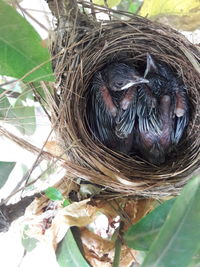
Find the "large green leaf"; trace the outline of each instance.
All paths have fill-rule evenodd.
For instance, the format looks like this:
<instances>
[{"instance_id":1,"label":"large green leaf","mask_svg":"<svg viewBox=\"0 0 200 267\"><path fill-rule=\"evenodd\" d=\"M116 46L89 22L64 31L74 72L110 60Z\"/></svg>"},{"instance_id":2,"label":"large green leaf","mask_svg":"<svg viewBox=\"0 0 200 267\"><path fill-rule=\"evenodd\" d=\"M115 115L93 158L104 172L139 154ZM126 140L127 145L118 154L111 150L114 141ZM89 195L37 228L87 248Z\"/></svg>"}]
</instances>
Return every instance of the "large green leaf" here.
<instances>
[{"instance_id":1,"label":"large green leaf","mask_svg":"<svg viewBox=\"0 0 200 267\"><path fill-rule=\"evenodd\" d=\"M148 250L150 247L152 243L158 234L165 221L170 210L174 203L175 199L170 199L157 207L151 212L143 218L137 223L131 226L127 231L124 236L124 240L128 246L137 250Z\"/></svg>"},{"instance_id":2,"label":"large green leaf","mask_svg":"<svg viewBox=\"0 0 200 267\"><path fill-rule=\"evenodd\" d=\"M90 267L90 266L86 261L82 255L78 247L71 231L72 230L68 230L68 231L64 238L59 245L57 252L56 251L57 256L57 260L60 266L61 267L85 267Z\"/></svg>"},{"instance_id":3,"label":"large green leaf","mask_svg":"<svg viewBox=\"0 0 200 267\"><path fill-rule=\"evenodd\" d=\"M16 163L17 162L4 162L0 161L0 188L2 188L4 184L5 184L8 179L10 174L14 167Z\"/></svg>"},{"instance_id":4,"label":"large green leaf","mask_svg":"<svg viewBox=\"0 0 200 267\"><path fill-rule=\"evenodd\" d=\"M0 74L9 76L17 78L21 78L25 75L30 72L35 68L37 68L31 73L24 78L24 81L40 80L53 81L52 71L51 66L49 53L47 49L42 46L42 41L39 35L29 23L10 6L5 3L4 1L0 0ZM40 66L39 68L36 67Z\"/></svg>"},{"instance_id":5,"label":"large green leaf","mask_svg":"<svg viewBox=\"0 0 200 267\"><path fill-rule=\"evenodd\" d=\"M184 267L188 266L200 245L200 233L199 229L200 223L200 176L197 176L184 188L181 195L177 199L168 215L168 217L160 232L158 236L152 245L149 252L142 265L142 267L166 267L179 266Z\"/></svg>"}]
</instances>

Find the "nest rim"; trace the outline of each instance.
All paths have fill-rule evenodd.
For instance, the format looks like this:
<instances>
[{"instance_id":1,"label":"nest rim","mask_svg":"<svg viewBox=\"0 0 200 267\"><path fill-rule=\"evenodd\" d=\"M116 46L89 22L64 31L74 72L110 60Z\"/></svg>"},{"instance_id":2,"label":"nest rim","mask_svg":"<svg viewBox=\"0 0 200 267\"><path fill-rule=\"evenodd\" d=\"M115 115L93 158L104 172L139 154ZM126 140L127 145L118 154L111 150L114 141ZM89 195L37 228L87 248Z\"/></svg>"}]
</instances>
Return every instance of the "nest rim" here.
<instances>
[{"instance_id":1,"label":"nest rim","mask_svg":"<svg viewBox=\"0 0 200 267\"><path fill-rule=\"evenodd\" d=\"M58 60L57 68L61 68L65 71L57 76L61 82L62 91L58 107L60 114L56 118L58 125L57 130L62 144L66 149L73 143L77 144L70 149L68 155L71 161L81 167L88 171L88 177L83 175L84 179L88 180L93 183L103 186L108 189L121 195L155 196L176 194L198 168L200 162L199 153L200 151L198 139L200 132L196 131L200 125L199 111L200 101L200 87L199 89L200 79L199 70L200 54L198 48L187 40L183 35L168 27L139 16L135 16L129 21L112 21L108 23L102 24L100 28L91 29L74 44L68 38L65 40L66 52ZM178 156L166 162L160 166L155 166L144 160L127 157L112 151L94 141L88 128L86 114L86 100L90 85L91 80L95 72L99 70L107 64L120 61L125 63L138 65L138 62L145 62L147 52L160 60L167 63L177 71L177 75L181 76L187 89L190 102L190 123L180 143L177 148L180 152ZM66 58L68 62L63 64ZM66 77L62 76L65 72Z\"/></svg>"}]
</instances>

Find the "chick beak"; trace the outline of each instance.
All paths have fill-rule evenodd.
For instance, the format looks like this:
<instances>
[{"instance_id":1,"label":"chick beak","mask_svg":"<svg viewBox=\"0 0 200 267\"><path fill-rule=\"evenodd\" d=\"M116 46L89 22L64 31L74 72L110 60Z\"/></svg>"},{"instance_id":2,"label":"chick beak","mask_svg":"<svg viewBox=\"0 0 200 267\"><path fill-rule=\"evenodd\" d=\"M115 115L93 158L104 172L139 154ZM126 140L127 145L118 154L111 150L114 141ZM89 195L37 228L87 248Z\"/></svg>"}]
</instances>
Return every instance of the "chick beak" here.
<instances>
[{"instance_id":1,"label":"chick beak","mask_svg":"<svg viewBox=\"0 0 200 267\"><path fill-rule=\"evenodd\" d=\"M146 79L138 76L134 76L134 77L133 79L128 81L121 89L122 90L128 89L129 87L140 84L145 83L149 83L149 80Z\"/></svg>"}]
</instances>

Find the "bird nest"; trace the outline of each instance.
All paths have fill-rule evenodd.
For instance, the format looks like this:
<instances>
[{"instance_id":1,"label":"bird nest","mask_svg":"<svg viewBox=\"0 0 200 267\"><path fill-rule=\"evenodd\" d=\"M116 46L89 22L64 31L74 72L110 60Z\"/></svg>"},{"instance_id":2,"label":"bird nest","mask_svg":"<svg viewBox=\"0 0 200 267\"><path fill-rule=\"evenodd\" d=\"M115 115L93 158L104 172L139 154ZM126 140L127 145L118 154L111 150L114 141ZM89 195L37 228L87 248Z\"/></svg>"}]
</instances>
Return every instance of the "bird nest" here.
<instances>
[{"instance_id":1,"label":"bird nest","mask_svg":"<svg viewBox=\"0 0 200 267\"><path fill-rule=\"evenodd\" d=\"M133 16L130 20L126 21L115 20L98 24L95 27L75 30L71 35L66 34L62 41L62 47L54 63L54 69L57 76L58 96L54 104L53 122L56 122L56 129L61 146L66 150L67 155L76 170L73 176L82 178L103 187L104 195L111 195L157 197L176 194L198 168L200 163L199 153L200 131L200 120L199 116L200 100L200 78L199 74L200 70L199 64L200 56L198 48L190 43L183 35L168 27L138 16ZM190 109L190 122L174 154L170 157L161 166L155 166L138 157L127 157L110 150L94 140L87 124L86 110L87 100L92 78L95 73L107 64L113 62L123 62L144 69L146 65L146 53L153 55L155 59L170 65L182 79L187 89ZM58 43L56 43L54 53L58 53Z\"/></svg>"}]
</instances>

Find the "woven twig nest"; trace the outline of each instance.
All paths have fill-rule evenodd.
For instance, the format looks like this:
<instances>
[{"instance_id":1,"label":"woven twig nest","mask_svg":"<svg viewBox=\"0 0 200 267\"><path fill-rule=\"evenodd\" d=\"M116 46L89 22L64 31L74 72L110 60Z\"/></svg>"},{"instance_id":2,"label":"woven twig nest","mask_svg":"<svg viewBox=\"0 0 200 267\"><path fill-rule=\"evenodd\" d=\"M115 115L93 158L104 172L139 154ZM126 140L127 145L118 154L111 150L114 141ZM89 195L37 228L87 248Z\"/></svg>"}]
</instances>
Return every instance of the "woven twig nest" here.
<instances>
[{"instance_id":1,"label":"woven twig nest","mask_svg":"<svg viewBox=\"0 0 200 267\"><path fill-rule=\"evenodd\" d=\"M58 84L61 89L54 116L56 123L61 145L65 148L71 161L76 164L79 171L79 176L105 188L107 192L119 193L121 195L133 195L150 197L176 194L191 176L194 170L198 169L200 160L199 156L200 128L199 110L200 106L200 69L199 65L200 55L198 48L193 45L183 36L170 28L138 16L134 16L128 21L111 21L90 29L86 28L80 37L78 30L62 41L63 48L55 63L55 70L57 74ZM190 109L190 122L178 147L176 153L160 166L155 166L139 158L129 158L111 151L94 141L87 125L86 112L87 98L92 78L95 72L99 70L108 63L115 62L122 62L137 66L145 66L147 52L153 55L155 59L166 62L174 68L185 84L188 92Z\"/></svg>"}]
</instances>

